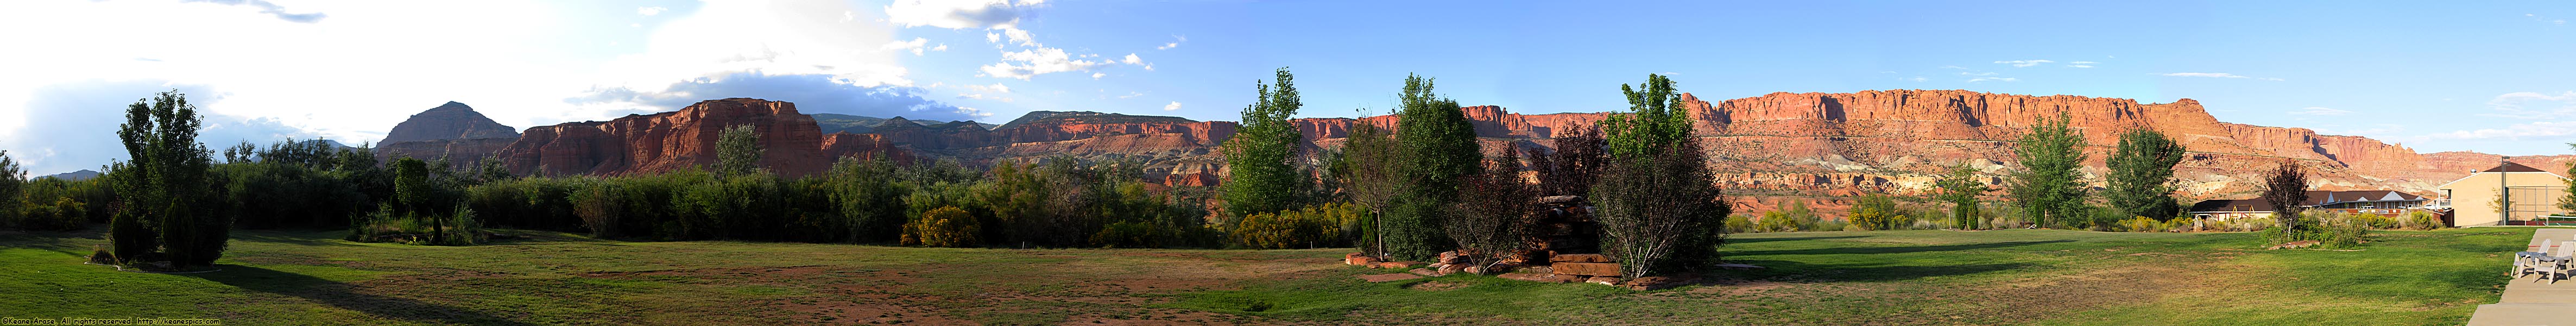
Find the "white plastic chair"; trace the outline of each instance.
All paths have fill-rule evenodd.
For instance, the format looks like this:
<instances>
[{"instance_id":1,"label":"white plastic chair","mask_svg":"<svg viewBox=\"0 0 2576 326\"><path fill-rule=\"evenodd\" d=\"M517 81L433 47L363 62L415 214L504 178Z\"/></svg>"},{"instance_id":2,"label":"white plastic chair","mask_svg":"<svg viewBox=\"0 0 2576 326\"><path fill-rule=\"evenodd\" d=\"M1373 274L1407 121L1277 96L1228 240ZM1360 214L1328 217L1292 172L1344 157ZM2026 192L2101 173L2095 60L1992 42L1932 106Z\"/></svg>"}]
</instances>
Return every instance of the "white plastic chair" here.
<instances>
[{"instance_id":1,"label":"white plastic chair","mask_svg":"<svg viewBox=\"0 0 2576 326\"><path fill-rule=\"evenodd\" d=\"M2549 252L2559 246L2555 239L2542 239L2529 251L2517 252L2514 259L2513 272L2509 273L2511 277L2518 277L2522 275L2540 271L2540 264L2543 258L2549 257Z\"/></svg>"},{"instance_id":2,"label":"white plastic chair","mask_svg":"<svg viewBox=\"0 0 2576 326\"><path fill-rule=\"evenodd\" d=\"M2576 245L2563 244L2555 250L2555 254L2544 258L2550 268L2544 275L2554 284L2557 280L2570 276L2569 272L2572 268L2576 268Z\"/></svg>"}]
</instances>

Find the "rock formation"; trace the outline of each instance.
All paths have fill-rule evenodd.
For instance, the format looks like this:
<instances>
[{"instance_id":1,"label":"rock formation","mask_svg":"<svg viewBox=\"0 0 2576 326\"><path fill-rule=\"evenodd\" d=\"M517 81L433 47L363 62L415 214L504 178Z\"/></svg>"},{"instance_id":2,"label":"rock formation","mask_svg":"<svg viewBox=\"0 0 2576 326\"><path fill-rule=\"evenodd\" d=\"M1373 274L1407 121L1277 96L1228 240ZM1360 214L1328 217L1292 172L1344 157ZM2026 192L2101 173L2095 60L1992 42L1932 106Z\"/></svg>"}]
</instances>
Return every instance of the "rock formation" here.
<instances>
[{"instance_id":1,"label":"rock formation","mask_svg":"<svg viewBox=\"0 0 2576 326\"><path fill-rule=\"evenodd\" d=\"M2121 131L2144 127L2160 131L2182 142L2191 154L2178 168L2185 198L2241 197L2250 192L2256 173L2286 160L2311 167L2323 190L2388 189L2428 195L2431 188L2494 164L2498 156L2467 152L2419 154L2410 148L2357 136L2320 135L2309 129L2259 126L2219 122L2196 101L2185 99L2169 103L2141 103L2130 99L1995 94L1956 90L1890 90L1847 93L1781 93L1711 102L1683 93L1686 111L1695 121L1699 139L1718 163L1718 182L1733 193L1803 196L1844 196L1878 192L1916 194L1927 189L1942 169L1963 164L1980 170L1980 181L1998 185L2017 165L2012 142L2032 124L2065 115L2092 145L2086 173L2099 177ZM924 124L900 118L833 116L839 129L875 121L862 133L820 134L815 119L798 113L791 103L738 98L702 102L675 112L531 128L514 141L442 141L436 147L393 151L448 154L498 151L515 173L614 175L666 171L712 163L715 134L725 126L751 124L760 127L767 152L763 164L786 175L805 175L827 168L834 157L855 156L903 161L945 157L977 162L1033 162L1056 157L1128 160L1144 163L1147 178L1172 186L1209 186L1221 181L1224 169L1217 148L1235 133L1235 122L1086 112L1034 112L997 128L970 121ZM1610 113L1516 114L1494 105L1462 108L1489 149L1518 146L1544 151L1549 139L1596 125ZM1395 116L1303 119L1290 121L1318 149L1337 148L1355 125L1367 124L1393 130ZM2535 166L2559 168L2576 161L2576 156L2516 157L2515 161ZM468 109L448 110L443 106L419 116L455 120L480 120ZM474 135L477 124L421 123L425 126L468 126L428 134ZM1822 199L1814 204L1822 211L1838 203ZM1775 199L1756 199L1763 207L1784 203ZM406 135L419 128L397 128Z\"/></svg>"},{"instance_id":2,"label":"rock formation","mask_svg":"<svg viewBox=\"0 0 2576 326\"><path fill-rule=\"evenodd\" d=\"M725 128L747 124L758 130L764 152L759 165L787 176L802 176L822 171L830 165L822 137L813 119L796 111L793 103L746 98L729 98L699 102L677 111L646 115L632 115L608 121L579 122L529 128L518 140L501 151L504 162L513 173L551 175L621 175L660 172L701 167L716 162L716 140Z\"/></svg>"},{"instance_id":3,"label":"rock formation","mask_svg":"<svg viewBox=\"0 0 2576 326\"><path fill-rule=\"evenodd\" d=\"M452 101L414 115L395 126L375 150L381 161L404 157L428 160L445 159L460 165L469 165L507 146L520 136L515 128L499 124L464 104Z\"/></svg>"}]
</instances>

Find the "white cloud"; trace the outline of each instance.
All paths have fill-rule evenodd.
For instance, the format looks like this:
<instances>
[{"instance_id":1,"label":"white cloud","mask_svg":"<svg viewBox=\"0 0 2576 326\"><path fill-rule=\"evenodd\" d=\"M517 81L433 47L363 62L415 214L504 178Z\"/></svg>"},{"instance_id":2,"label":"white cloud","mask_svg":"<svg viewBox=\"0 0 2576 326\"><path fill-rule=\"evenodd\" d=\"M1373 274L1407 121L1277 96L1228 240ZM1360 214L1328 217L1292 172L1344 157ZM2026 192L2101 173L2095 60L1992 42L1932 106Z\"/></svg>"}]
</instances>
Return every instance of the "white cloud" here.
<instances>
[{"instance_id":1,"label":"white cloud","mask_svg":"<svg viewBox=\"0 0 2576 326\"><path fill-rule=\"evenodd\" d=\"M641 7L637 8L637 14L645 16L654 16L659 14L668 10L668 8L654 6L652 7Z\"/></svg>"},{"instance_id":2,"label":"white cloud","mask_svg":"<svg viewBox=\"0 0 2576 326\"><path fill-rule=\"evenodd\" d=\"M1186 36L1174 35L1175 41L1164 44L1166 45L1159 46L1155 49L1160 50L1166 50L1176 48L1187 41Z\"/></svg>"},{"instance_id":3,"label":"white cloud","mask_svg":"<svg viewBox=\"0 0 2576 326\"><path fill-rule=\"evenodd\" d=\"M1167 111L1172 111L1180 109L1182 106L1180 102L1174 101L1166 105L1163 109Z\"/></svg>"},{"instance_id":4,"label":"white cloud","mask_svg":"<svg viewBox=\"0 0 2576 326\"><path fill-rule=\"evenodd\" d=\"M948 46L944 44L941 44L931 48L930 51L946 51L948 48Z\"/></svg>"},{"instance_id":5,"label":"white cloud","mask_svg":"<svg viewBox=\"0 0 2576 326\"><path fill-rule=\"evenodd\" d=\"M1043 45L1036 42L1031 32L1013 27L1006 26L1001 28L1003 31L1003 35L1007 37L1013 44L1032 47L1042 47Z\"/></svg>"},{"instance_id":6,"label":"white cloud","mask_svg":"<svg viewBox=\"0 0 2576 326\"><path fill-rule=\"evenodd\" d=\"M1996 78L1985 78L1981 77L1968 80L1966 81L1972 83L1989 81L2012 82L2018 81L2017 78L2004 77Z\"/></svg>"},{"instance_id":7,"label":"white cloud","mask_svg":"<svg viewBox=\"0 0 2576 326\"><path fill-rule=\"evenodd\" d=\"M2576 91L2566 91L2555 94L2535 92L2515 92L2498 95L2486 103L2495 113L2478 114L2482 116L2515 119L2557 119L2576 118Z\"/></svg>"},{"instance_id":8,"label":"white cloud","mask_svg":"<svg viewBox=\"0 0 2576 326\"><path fill-rule=\"evenodd\" d=\"M1143 96L1144 94L1140 92L1131 92L1131 94L1118 96L1117 97L1121 99L1125 99Z\"/></svg>"},{"instance_id":9,"label":"white cloud","mask_svg":"<svg viewBox=\"0 0 2576 326\"><path fill-rule=\"evenodd\" d=\"M990 43L996 43L1000 42L1000 34L996 33L988 32L985 35L985 39Z\"/></svg>"},{"instance_id":10,"label":"white cloud","mask_svg":"<svg viewBox=\"0 0 2576 326\"><path fill-rule=\"evenodd\" d=\"M1995 75L1998 73L1990 72L1959 72L1958 74L1962 76L1988 76Z\"/></svg>"},{"instance_id":11,"label":"white cloud","mask_svg":"<svg viewBox=\"0 0 2576 326\"><path fill-rule=\"evenodd\" d=\"M1138 55L1132 53L1125 56L1121 62L1126 64L1135 65L1140 65L1144 63Z\"/></svg>"},{"instance_id":12,"label":"white cloud","mask_svg":"<svg viewBox=\"0 0 2576 326\"><path fill-rule=\"evenodd\" d=\"M1052 48L1037 48L1021 51L1003 52L1003 62L982 66L981 70L984 76L1028 80L1033 76L1050 73L1077 71L1087 71L1114 63L1075 59L1060 49Z\"/></svg>"},{"instance_id":13,"label":"white cloud","mask_svg":"<svg viewBox=\"0 0 2576 326\"><path fill-rule=\"evenodd\" d=\"M1011 93L1010 87L1000 83L996 83L991 85L964 85L965 88L981 92Z\"/></svg>"},{"instance_id":14,"label":"white cloud","mask_svg":"<svg viewBox=\"0 0 2576 326\"><path fill-rule=\"evenodd\" d=\"M1100 79L1104 77L1105 77L1105 73L1094 73L1090 76L1095 79Z\"/></svg>"},{"instance_id":15,"label":"white cloud","mask_svg":"<svg viewBox=\"0 0 2576 326\"><path fill-rule=\"evenodd\" d=\"M2012 60L2010 61L1995 61L1996 64L2008 64L2017 67L2028 67L2055 62L2051 60Z\"/></svg>"},{"instance_id":16,"label":"white cloud","mask_svg":"<svg viewBox=\"0 0 2576 326\"><path fill-rule=\"evenodd\" d=\"M225 5L234 5L247 6L262 9L257 13L269 15L281 20L299 23L317 23L328 16L320 12L300 14L288 13L282 6L262 0L182 0L183 3L209 3Z\"/></svg>"},{"instance_id":17,"label":"white cloud","mask_svg":"<svg viewBox=\"0 0 2576 326\"><path fill-rule=\"evenodd\" d=\"M1013 27L1034 8L1043 6L1043 1L1035 0L898 0L884 8L889 22L903 27L926 26L955 29Z\"/></svg>"},{"instance_id":18,"label":"white cloud","mask_svg":"<svg viewBox=\"0 0 2576 326\"><path fill-rule=\"evenodd\" d=\"M927 42L925 38L917 37L909 41L898 41L890 42L880 47L879 49L903 51L907 50L916 55L923 55ZM944 51L944 44L942 48Z\"/></svg>"},{"instance_id":19,"label":"white cloud","mask_svg":"<svg viewBox=\"0 0 2576 326\"><path fill-rule=\"evenodd\" d=\"M2094 65L2078 64L2070 64L2065 67L2078 68L2094 68Z\"/></svg>"},{"instance_id":20,"label":"white cloud","mask_svg":"<svg viewBox=\"0 0 2576 326\"><path fill-rule=\"evenodd\" d=\"M2339 116L2352 113L2352 111L2337 109L2322 107L2315 107L2311 106L2288 112L2291 115L2316 116Z\"/></svg>"},{"instance_id":21,"label":"white cloud","mask_svg":"<svg viewBox=\"0 0 2576 326\"><path fill-rule=\"evenodd\" d=\"M2272 81L2283 81L2283 79L2277 78L2261 78L2225 73L2181 72L2183 73L2169 73L2157 74L2162 76L2179 77L2193 77L2216 78L2249 79L2254 79Z\"/></svg>"},{"instance_id":22,"label":"white cloud","mask_svg":"<svg viewBox=\"0 0 2576 326\"><path fill-rule=\"evenodd\" d=\"M1928 80L1928 78L1921 76L1915 76L1915 77L1903 79L1904 80L1909 80L1917 82L1923 82Z\"/></svg>"}]
</instances>

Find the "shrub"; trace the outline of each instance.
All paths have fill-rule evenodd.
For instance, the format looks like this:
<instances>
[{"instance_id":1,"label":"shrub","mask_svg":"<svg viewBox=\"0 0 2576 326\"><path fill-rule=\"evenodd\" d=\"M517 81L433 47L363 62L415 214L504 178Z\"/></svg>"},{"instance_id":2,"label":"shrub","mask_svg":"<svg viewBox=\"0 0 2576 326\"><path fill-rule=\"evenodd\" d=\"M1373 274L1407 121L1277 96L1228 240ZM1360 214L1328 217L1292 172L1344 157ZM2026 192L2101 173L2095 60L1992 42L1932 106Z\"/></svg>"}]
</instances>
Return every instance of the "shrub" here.
<instances>
[{"instance_id":1,"label":"shrub","mask_svg":"<svg viewBox=\"0 0 2576 326\"><path fill-rule=\"evenodd\" d=\"M1741 214L1732 214L1726 219L1723 226L1724 231L1731 234L1736 233L1747 233L1756 232L1757 225L1749 218Z\"/></svg>"},{"instance_id":2,"label":"shrub","mask_svg":"<svg viewBox=\"0 0 2576 326\"><path fill-rule=\"evenodd\" d=\"M1090 240L1093 244L1106 248L1155 248L1160 247L1161 237L1152 223L1137 221L1129 221L1109 224L1103 227L1100 232L1094 234Z\"/></svg>"},{"instance_id":3,"label":"shrub","mask_svg":"<svg viewBox=\"0 0 2576 326\"><path fill-rule=\"evenodd\" d=\"M583 189L570 197L574 210L582 225L590 230L593 236L603 238L617 235L620 214L624 212L622 193L610 185L599 185Z\"/></svg>"},{"instance_id":4,"label":"shrub","mask_svg":"<svg viewBox=\"0 0 2576 326\"><path fill-rule=\"evenodd\" d=\"M26 202L21 207L21 215L18 222L14 223L17 227L28 230L78 230L86 227L86 204L67 197L58 197L50 202Z\"/></svg>"},{"instance_id":5,"label":"shrub","mask_svg":"<svg viewBox=\"0 0 2576 326\"><path fill-rule=\"evenodd\" d=\"M2363 213L2352 217L2372 229L2395 229L2400 227L2400 222L2397 218L2370 213Z\"/></svg>"},{"instance_id":6,"label":"shrub","mask_svg":"<svg viewBox=\"0 0 2576 326\"><path fill-rule=\"evenodd\" d=\"M1328 204L1295 210L1247 215L1239 222L1232 234L1238 245L1259 249L1309 248L1327 246L1339 246L1338 240L1342 232L1339 228L1345 220L1358 218L1357 208L1346 204Z\"/></svg>"},{"instance_id":7,"label":"shrub","mask_svg":"<svg viewBox=\"0 0 2576 326\"><path fill-rule=\"evenodd\" d=\"M904 233L900 240L907 245L921 245L937 247L964 247L977 245L977 234L982 233L975 217L958 207L950 206L931 210L903 226Z\"/></svg>"},{"instance_id":8,"label":"shrub","mask_svg":"<svg viewBox=\"0 0 2576 326\"><path fill-rule=\"evenodd\" d=\"M2406 215L2407 227L2418 230L2431 230L2443 227L2442 222L2432 213L2424 211L2409 211Z\"/></svg>"},{"instance_id":9,"label":"shrub","mask_svg":"<svg viewBox=\"0 0 2576 326\"><path fill-rule=\"evenodd\" d=\"M2176 232L2190 225L2192 219L2174 219L2162 221L2142 216L2134 216L2130 219L2124 220L2116 223L2115 231L2128 232Z\"/></svg>"}]
</instances>

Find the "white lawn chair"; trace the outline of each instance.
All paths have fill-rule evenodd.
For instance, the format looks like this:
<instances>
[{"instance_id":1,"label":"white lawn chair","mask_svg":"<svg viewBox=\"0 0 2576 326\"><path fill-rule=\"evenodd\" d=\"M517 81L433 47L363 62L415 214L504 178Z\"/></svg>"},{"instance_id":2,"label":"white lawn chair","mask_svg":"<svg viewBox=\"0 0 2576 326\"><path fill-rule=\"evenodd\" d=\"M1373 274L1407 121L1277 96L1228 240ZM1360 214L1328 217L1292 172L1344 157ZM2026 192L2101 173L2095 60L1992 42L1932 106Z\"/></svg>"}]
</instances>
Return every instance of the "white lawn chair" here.
<instances>
[{"instance_id":1,"label":"white lawn chair","mask_svg":"<svg viewBox=\"0 0 2576 326\"><path fill-rule=\"evenodd\" d=\"M2512 277L2518 277L2522 275L2540 271L2540 264L2543 258L2549 257L2548 253L2560 245L2553 239L2540 239L2529 251L2517 252L2514 258L2513 271L2508 274Z\"/></svg>"},{"instance_id":2,"label":"white lawn chair","mask_svg":"<svg viewBox=\"0 0 2576 326\"><path fill-rule=\"evenodd\" d=\"M2558 280L2568 277L2571 269L2576 269L2576 245L2563 244L2556 250L2554 255L2542 258L2550 268L2542 275L2554 284Z\"/></svg>"}]
</instances>

